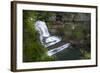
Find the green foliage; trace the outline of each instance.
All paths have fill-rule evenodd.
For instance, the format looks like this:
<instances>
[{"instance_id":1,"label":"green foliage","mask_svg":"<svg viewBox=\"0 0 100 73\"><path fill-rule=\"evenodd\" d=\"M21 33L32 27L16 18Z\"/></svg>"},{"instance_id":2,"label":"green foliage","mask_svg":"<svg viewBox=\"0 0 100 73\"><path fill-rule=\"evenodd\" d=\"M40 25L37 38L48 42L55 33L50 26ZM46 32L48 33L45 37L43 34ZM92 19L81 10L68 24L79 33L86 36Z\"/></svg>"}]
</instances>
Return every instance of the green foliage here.
<instances>
[{"instance_id":1,"label":"green foliage","mask_svg":"<svg viewBox=\"0 0 100 73\"><path fill-rule=\"evenodd\" d=\"M90 59L91 57L91 53L81 48L80 50L83 56L80 58L85 59Z\"/></svg>"},{"instance_id":2,"label":"green foliage","mask_svg":"<svg viewBox=\"0 0 100 73\"><path fill-rule=\"evenodd\" d=\"M23 11L23 24L24 22L23 27L23 57L24 55L23 60L25 62L42 61L49 60L54 60L54 58L47 56L47 48L44 48L39 41L38 35L37 31L36 31L34 26L35 22L37 19L38 12L30 11Z\"/></svg>"}]
</instances>

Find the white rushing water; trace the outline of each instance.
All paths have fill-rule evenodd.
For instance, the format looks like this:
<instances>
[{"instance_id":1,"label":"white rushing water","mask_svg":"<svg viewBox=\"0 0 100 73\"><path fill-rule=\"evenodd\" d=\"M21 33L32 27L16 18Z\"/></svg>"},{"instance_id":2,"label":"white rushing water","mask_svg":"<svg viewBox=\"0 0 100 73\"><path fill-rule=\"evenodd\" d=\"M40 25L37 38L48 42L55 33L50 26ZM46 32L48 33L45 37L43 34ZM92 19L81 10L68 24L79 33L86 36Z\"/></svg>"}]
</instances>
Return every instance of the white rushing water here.
<instances>
[{"instance_id":1,"label":"white rushing water","mask_svg":"<svg viewBox=\"0 0 100 73\"><path fill-rule=\"evenodd\" d=\"M39 32L40 36L40 41L42 44L43 45L46 47L48 47L53 45L61 41L61 40L62 39L57 36L51 36L48 30L46 23L43 21L38 20L37 22L36 20L35 27L38 32ZM61 46L48 51L47 53L50 57L51 56L69 47L70 43L67 43Z\"/></svg>"},{"instance_id":2,"label":"white rushing water","mask_svg":"<svg viewBox=\"0 0 100 73\"><path fill-rule=\"evenodd\" d=\"M38 32L39 32L40 36L40 40L43 46L44 45L46 47L53 45L61 41L61 38L60 38L56 36L51 36L48 30L46 23L43 21L38 20L37 22L36 20L35 27Z\"/></svg>"},{"instance_id":3,"label":"white rushing water","mask_svg":"<svg viewBox=\"0 0 100 73\"><path fill-rule=\"evenodd\" d=\"M48 54L50 56L51 56L63 50L68 48L70 45L70 43L67 43L61 46L48 51L47 55Z\"/></svg>"}]
</instances>

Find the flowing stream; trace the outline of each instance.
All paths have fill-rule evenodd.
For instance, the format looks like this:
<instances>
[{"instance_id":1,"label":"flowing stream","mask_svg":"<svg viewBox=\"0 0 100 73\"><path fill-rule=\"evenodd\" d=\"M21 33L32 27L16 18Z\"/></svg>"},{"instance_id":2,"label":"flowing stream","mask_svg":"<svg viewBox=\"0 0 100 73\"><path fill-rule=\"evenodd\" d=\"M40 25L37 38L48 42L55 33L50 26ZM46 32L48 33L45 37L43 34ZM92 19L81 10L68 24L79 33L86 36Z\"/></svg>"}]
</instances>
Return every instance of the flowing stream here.
<instances>
[{"instance_id":1,"label":"flowing stream","mask_svg":"<svg viewBox=\"0 0 100 73\"><path fill-rule=\"evenodd\" d=\"M67 43L61 46L48 51L48 55L50 56L54 55L59 52L63 50L68 48L70 45L70 43Z\"/></svg>"}]
</instances>

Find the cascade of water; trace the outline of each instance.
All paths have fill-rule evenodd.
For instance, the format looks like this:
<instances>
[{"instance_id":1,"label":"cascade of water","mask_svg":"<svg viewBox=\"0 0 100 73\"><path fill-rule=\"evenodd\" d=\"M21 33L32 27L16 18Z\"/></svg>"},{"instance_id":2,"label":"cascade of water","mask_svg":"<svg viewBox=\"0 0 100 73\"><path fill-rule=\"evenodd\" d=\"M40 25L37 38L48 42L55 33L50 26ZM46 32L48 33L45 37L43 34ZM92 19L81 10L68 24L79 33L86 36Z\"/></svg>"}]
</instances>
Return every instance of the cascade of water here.
<instances>
[{"instance_id":1,"label":"cascade of water","mask_svg":"<svg viewBox=\"0 0 100 73\"><path fill-rule=\"evenodd\" d=\"M46 53L50 56L54 55L59 52L63 50L68 48L70 45L70 43L67 43L59 47L53 49L47 52L49 53Z\"/></svg>"},{"instance_id":2,"label":"cascade of water","mask_svg":"<svg viewBox=\"0 0 100 73\"><path fill-rule=\"evenodd\" d=\"M37 21L36 20L35 26L37 31L39 32L40 36L40 40L42 44L46 47L53 45L61 41L61 38L60 38L56 36L51 36L49 32L45 22L43 21L39 21L41 20Z\"/></svg>"},{"instance_id":3,"label":"cascade of water","mask_svg":"<svg viewBox=\"0 0 100 73\"><path fill-rule=\"evenodd\" d=\"M40 36L40 42L41 42L43 46L48 47L60 42L61 40L62 39L56 36L51 36L49 32L45 22L43 21L38 20L37 22L36 20L35 27L38 32L39 32ZM55 48L53 48L53 49L48 51L47 53L50 57L51 56L69 47L70 45L70 43L67 43L59 47Z\"/></svg>"}]
</instances>

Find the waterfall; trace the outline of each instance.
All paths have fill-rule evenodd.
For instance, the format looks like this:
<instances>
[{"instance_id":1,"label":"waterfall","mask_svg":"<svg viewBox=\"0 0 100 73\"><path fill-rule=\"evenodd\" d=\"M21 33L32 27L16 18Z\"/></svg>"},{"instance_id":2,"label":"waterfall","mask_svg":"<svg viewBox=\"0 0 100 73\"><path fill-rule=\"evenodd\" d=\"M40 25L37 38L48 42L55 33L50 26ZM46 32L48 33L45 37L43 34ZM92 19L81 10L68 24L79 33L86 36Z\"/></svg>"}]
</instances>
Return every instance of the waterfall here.
<instances>
[{"instance_id":1,"label":"waterfall","mask_svg":"<svg viewBox=\"0 0 100 73\"><path fill-rule=\"evenodd\" d=\"M56 36L51 36L49 32L45 22L43 21L39 21L41 20L37 21L36 20L35 26L37 31L39 32L40 36L40 40L42 44L46 47L48 47L57 43L61 41L61 38L60 38Z\"/></svg>"},{"instance_id":2,"label":"waterfall","mask_svg":"<svg viewBox=\"0 0 100 73\"><path fill-rule=\"evenodd\" d=\"M49 53L46 53L50 56L54 55L59 52L63 50L68 48L70 45L70 43L67 43L59 47L53 49L47 52Z\"/></svg>"},{"instance_id":3,"label":"waterfall","mask_svg":"<svg viewBox=\"0 0 100 73\"><path fill-rule=\"evenodd\" d=\"M48 48L48 47L60 42L61 40L62 39L57 36L51 36L49 32L45 22L43 21L38 20L37 22L36 20L35 27L38 32L39 32L40 36L40 41L42 44L44 46ZM48 51L47 53L50 57L51 56L69 47L70 45L70 43L65 43L65 44L60 46L56 48L54 48Z\"/></svg>"}]
</instances>

